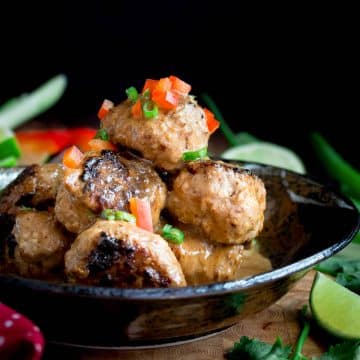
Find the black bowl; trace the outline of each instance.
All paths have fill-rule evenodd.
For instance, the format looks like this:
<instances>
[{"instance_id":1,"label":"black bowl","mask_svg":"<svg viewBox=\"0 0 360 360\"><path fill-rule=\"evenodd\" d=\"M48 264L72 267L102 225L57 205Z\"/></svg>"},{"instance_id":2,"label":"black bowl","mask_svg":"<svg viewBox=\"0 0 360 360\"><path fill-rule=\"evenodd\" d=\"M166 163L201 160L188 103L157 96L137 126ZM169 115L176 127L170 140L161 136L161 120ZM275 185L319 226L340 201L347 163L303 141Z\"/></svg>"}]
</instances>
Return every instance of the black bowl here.
<instances>
[{"instance_id":1,"label":"black bowl","mask_svg":"<svg viewBox=\"0 0 360 360\"><path fill-rule=\"evenodd\" d=\"M260 250L270 258L274 270L239 280L200 286L165 289L125 289L58 284L6 275L0 275L0 300L30 317L42 328L48 341L87 346L118 347L162 344L194 338L221 330L234 324L246 316L262 310L272 304L285 294L309 270L316 264L338 252L348 244L359 229L359 214L351 201L306 176L302 176L279 168L254 164L244 164L264 180L267 190L267 205L265 227L258 239Z\"/></svg>"}]
</instances>

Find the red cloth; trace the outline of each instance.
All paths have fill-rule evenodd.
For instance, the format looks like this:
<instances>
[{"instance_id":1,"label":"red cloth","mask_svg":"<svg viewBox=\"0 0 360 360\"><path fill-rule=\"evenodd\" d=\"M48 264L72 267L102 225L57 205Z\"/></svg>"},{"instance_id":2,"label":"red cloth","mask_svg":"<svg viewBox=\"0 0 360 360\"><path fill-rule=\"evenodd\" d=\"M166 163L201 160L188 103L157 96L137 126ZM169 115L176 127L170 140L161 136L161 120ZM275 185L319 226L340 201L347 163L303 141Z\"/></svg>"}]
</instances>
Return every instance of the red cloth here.
<instances>
[{"instance_id":1,"label":"red cloth","mask_svg":"<svg viewBox=\"0 0 360 360\"><path fill-rule=\"evenodd\" d=\"M30 320L5 305L0 303L0 359L11 359L14 357L29 360L40 360L42 355L44 346L44 338L38 327L33 324Z\"/></svg>"}]
</instances>

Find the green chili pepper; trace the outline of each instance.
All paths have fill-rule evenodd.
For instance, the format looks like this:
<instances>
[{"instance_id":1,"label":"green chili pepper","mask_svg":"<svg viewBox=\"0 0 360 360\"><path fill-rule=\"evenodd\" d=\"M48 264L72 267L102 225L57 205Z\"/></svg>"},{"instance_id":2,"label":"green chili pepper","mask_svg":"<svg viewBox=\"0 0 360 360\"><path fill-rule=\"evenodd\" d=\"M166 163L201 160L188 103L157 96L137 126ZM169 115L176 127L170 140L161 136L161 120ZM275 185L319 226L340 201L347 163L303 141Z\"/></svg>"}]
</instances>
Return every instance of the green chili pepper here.
<instances>
[{"instance_id":1,"label":"green chili pepper","mask_svg":"<svg viewBox=\"0 0 360 360\"><path fill-rule=\"evenodd\" d=\"M321 161L330 176L341 183L342 187L347 189L346 190L349 194L357 198L360 198L360 173L341 157L341 156L320 134L315 132L311 134L311 140L316 153L318 157Z\"/></svg>"}]
</instances>

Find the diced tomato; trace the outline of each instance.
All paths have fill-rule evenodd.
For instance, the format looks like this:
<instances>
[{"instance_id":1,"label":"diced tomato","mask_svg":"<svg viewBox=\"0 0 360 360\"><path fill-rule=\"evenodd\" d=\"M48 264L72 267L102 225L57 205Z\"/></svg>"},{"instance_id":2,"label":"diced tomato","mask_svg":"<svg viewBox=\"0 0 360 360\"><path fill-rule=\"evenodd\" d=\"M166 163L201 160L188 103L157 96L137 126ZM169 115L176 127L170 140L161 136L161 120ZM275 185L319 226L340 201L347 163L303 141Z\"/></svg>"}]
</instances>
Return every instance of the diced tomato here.
<instances>
[{"instance_id":1,"label":"diced tomato","mask_svg":"<svg viewBox=\"0 0 360 360\"><path fill-rule=\"evenodd\" d=\"M112 109L114 107L114 103L112 101L105 99L104 100L98 112L98 118L101 120L107 115L111 108Z\"/></svg>"},{"instance_id":2,"label":"diced tomato","mask_svg":"<svg viewBox=\"0 0 360 360\"><path fill-rule=\"evenodd\" d=\"M172 84L169 78L168 77L166 78L161 78L157 83L153 90L154 91L164 93L167 91L171 90Z\"/></svg>"},{"instance_id":3,"label":"diced tomato","mask_svg":"<svg viewBox=\"0 0 360 360\"><path fill-rule=\"evenodd\" d=\"M178 104L179 100L179 95L173 91L169 90L165 92L161 92L156 90L154 90L153 94L152 99L159 107L166 110L170 110L175 109Z\"/></svg>"},{"instance_id":4,"label":"diced tomato","mask_svg":"<svg viewBox=\"0 0 360 360\"><path fill-rule=\"evenodd\" d=\"M131 212L136 218L136 225L141 228L150 232L153 232L153 227L152 218L151 207L149 202L143 199L135 198L131 198L129 203Z\"/></svg>"},{"instance_id":5,"label":"diced tomato","mask_svg":"<svg viewBox=\"0 0 360 360\"><path fill-rule=\"evenodd\" d=\"M80 167L83 158L83 154L76 146L72 146L66 150L63 157L63 165L69 168L75 169Z\"/></svg>"},{"instance_id":6,"label":"diced tomato","mask_svg":"<svg viewBox=\"0 0 360 360\"><path fill-rule=\"evenodd\" d=\"M216 120L214 115L211 111L206 108L204 108L204 110L207 122L207 126L210 133L211 134L215 132L219 127L220 126L220 122Z\"/></svg>"},{"instance_id":7,"label":"diced tomato","mask_svg":"<svg viewBox=\"0 0 360 360\"><path fill-rule=\"evenodd\" d=\"M90 150L97 151L108 150L112 150L112 151L116 150L116 149L115 145L108 141L103 140L99 139L93 139L88 142L88 145L90 149Z\"/></svg>"},{"instance_id":8,"label":"diced tomato","mask_svg":"<svg viewBox=\"0 0 360 360\"><path fill-rule=\"evenodd\" d=\"M188 95L191 90L191 85L188 84L177 77L175 76L170 76L169 78L172 84L172 90L182 95Z\"/></svg>"},{"instance_id":9,"label":"diced tomato","mask_svg":"<svg viewBox=\"0 0 360 360\"><path fill-rule=\"evenodd\" d=\"M136 100L138 101L132 106L131 111L132 114L134 118L140 118L142 114L142 111L141 104L140 100Z\"/></svg>"},{"instance_id":10,"label":"diced tomato","mask_svg":"<svg viewBox=\"0 0 360 360\"><path fill-rule=\"evenodd\" d=\"M151 90L150 91L151 94L152 92L153 91L155 87L158 82L158 80L149 79L148 78L145 82L142 92L142 93L147 89Z\"/></svg>"}]
</instances>

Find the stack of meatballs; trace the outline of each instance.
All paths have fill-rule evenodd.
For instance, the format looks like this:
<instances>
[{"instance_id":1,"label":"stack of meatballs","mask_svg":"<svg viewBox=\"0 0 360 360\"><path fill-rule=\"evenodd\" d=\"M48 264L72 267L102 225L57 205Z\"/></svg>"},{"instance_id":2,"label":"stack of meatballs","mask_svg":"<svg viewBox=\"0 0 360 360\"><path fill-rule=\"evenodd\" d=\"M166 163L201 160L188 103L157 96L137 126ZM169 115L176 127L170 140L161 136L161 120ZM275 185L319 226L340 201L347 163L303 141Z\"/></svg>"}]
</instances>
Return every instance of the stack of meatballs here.
<instances>
[{"instance_id":1,"label":"stack of meatballs","mask_svg":"<svg viewBox=\"0 0 360 360\"><path fill-rule=\"evenodd\" d=\"M130 97L119 105L108 108L101 121L101 128L116 149L93 149L84 153L78 167L67 167L62 164L33 165L25 169L18 178L2 192L0 200L0 221L2 232L0 243L0 271L26 277L92 285L132 288L159 287L176 287L229 280L236 277L237 270L241 265L244 248L263 228L266 192L263 182L249 171L227 163L211 160L206 156L190 156L207 147L212 130L209 124L209 112L200 107L188 91L175 91L157 103L154 99L160 96L153 87L158 83L148 80L141 94ZM133 222L103 218L102 214L109 209L131 212L130 201L133 197L149 202L154 232L145 230ZM184 233L184 242L174 243L162 236L164 224L170 224ZM153 101L150 105L154 117L150 118L142 100ZM176 94L176 102L168 107L164 102L169 96Z\"/></svg>"}]
</instances>

